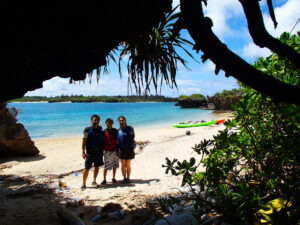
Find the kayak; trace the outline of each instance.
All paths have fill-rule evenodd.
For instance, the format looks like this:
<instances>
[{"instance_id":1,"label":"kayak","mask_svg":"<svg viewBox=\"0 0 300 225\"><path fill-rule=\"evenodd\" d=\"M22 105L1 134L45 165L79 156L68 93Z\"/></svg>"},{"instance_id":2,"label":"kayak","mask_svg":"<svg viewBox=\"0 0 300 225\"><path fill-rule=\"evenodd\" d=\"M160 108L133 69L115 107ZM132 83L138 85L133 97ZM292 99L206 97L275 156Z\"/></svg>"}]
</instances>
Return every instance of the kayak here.
<instances>
[{"instance_id":1,"label":"kayak","mask_svg":"<svg viewBox=\"0 0 300 225\"><path fill-rule=\"evenodd\" d=\"M224 120L226 119L221 119L223 120L217 120L217 123L220 124L226 121Z\"/></svg>"},{"instance_id":2,"label":"kayak","mask_svg":"<svg viewBox=\"0 0 300 225\"><path fill-rule=\"evenodd\" d=\"M216 124L218 120L212 120L214 121L210 121L202 123L186 123L174 124L173 127L182 128L194 127L203 126L207 126L209 125Z\"/></svg>"},{"instance_id":3,"label":"kayak","mask_svg":"<svg viewBox=\"0 0 300 225\"><path fill-rule=\"evenodd\" d=\"M184 123L174 124L173 127L182 128L194 127L203 126L208 126L214 124L220 124L226 121L224 120L226 119L221 119L223 120L215 120L202 123Z\"/></svg>"}]
</instances>

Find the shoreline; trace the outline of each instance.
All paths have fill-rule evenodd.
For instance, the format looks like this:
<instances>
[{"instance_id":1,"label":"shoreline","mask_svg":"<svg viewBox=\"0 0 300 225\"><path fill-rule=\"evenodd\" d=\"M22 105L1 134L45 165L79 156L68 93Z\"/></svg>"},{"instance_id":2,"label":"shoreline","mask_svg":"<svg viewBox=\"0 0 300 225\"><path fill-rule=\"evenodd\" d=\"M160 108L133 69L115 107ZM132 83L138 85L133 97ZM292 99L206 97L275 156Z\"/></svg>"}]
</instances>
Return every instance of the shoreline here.
<instances>
[{"instance_id":1,"label":"shoreline","mask_svg":"<svg viewBox=\"0 0 300 225\"><path fill-rule=\"evenodd\" d=\"M163 129L167 132L168 132L174 129L189 129L187 128L176 128L172 127L172 124L165 122L166 123L149 124L145 124L147 125L133 127L135 131L135 133L144 132L155 132L158 128L159 130ZM46 140L58 139L57 140L63 139L67 139L82 138L82 133L78 133L76 134L72 134L65 136L58 135L58 136L50 136L45 137L31 138L33 141ZM233 116L232 112L231 112L225 111L227 112L212 112L213 115L215 120L222 119L229 119L233 118ZM105 129L105 124L101 124L102 128ZM117 127L113 127L117 129L119 128Z\"/></svg>"},{"instance_id":2,"label":"shoreline","mask_svg":"<svg viewBox=\"0 0 300 225\"><path fill-rule=\"evenodd\" d=\"M81 147L82 138L81 134L76 136L48 138L37 139L33 140L36 146L40 151L39 155L31 157L13 157L18 161L13 161L14 166L10 169L2 170L18 176L23 176L27 174L36 175L41 174L59 174L82 168ZM167 155L172 152L175 153L174 157L181 155L181 158L189 155L190 154L185 154L183 149L188 149L188 152L191 152L191 148L196 144L200 143L203 138L211 138L218 133L219 130L225 128L224 124L215 125L185 128L164 127L156 128L147 128L135 129L135 140L138 142L145 142L149 141L149 144L143 149L143 153L138 155L139 157L143 155L144 161L149 155L145 152L154 151L158 154L163 154ZM191 135L186 135L187 130L191 131ZM41 160L29 161L36 158L41 158ZM174 152L175 149L178 149L178 153ZM133 160L134 165L137 160ZM164 161L164 157L160 159ZM25 159L20 161L17 159ZM74 161L70 160L68 159L74 159ZM135 149L139 152L139 149ZM148 150L149 148L153 150ZM57 157L61 155L62 157Z\"/></svg>"},{"instance_id":3,"label":"shoreline","mask_svg":"<svg viewBox=\"0 0 300 225\"><path fill-rule=\"evenodd\" d=\"M134 102L128 101L112 102L100 102L102 101L98 102L98 101L93 102L85 101L87 102L81 101L64 101L58 102L60 101L55 102L47 101L27 101L21 102L16 101L12 102L7 102L10 103L169 103L173 102L176 103L176 101L138 101Z\"/></svg>"}]
</instances>

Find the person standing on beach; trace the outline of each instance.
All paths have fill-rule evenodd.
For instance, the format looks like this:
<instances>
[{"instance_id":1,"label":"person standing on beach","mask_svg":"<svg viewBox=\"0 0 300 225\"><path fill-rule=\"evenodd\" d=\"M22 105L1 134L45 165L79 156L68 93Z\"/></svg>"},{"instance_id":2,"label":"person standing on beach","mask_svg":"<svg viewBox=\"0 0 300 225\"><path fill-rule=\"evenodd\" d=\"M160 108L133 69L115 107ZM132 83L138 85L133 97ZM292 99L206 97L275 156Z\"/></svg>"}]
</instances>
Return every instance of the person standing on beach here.
<instances>
[{"instance_id":1,"label":"person standing on beach","mask_svg":"<svg viewBox=\"0 0 300 225\"><path fill-rule=\"evenodd\" d=\"M107 170L109 170L113 169L113 175L112 182L117 184L117 180L115 178L117 168L119 168L119 150L117 149L118 139L118 130L112 127L113 125L113 120L110 118L108 118L105 123L107 127L108 128L103 131L104 147L104 167L103 176L104 178L101 184L106 184L106 180Z\"/></svg>"},{"instance_id":2,"label":"person standing on beach","mask_svg":"<svg viewBox=\"0 0 300 225\"><path fill-rule=\"evenodd\" d=\"M83 133L82 150L82 156L84 160L85 158L85 168L83 174L83 184L81 188L84 189L86 188L86 182L89 172L89 171L93 164L94 164L94 173L92 185L97 185L96 180L99 171L99 167L103 165L103 147L102 128L103 127L99 126L100 121L100 117L96 114L91 116L91 122L92 126L88 127L86 127Z\"/></svg>"},{"instance_id":3,"label":"person standing on beach","mask_svg":"<svg viewBox=\"0 0 300 225\"><path fill-rule=\"evenodd\" d=\"M118 118L118 121L120 125L118 139L118 144L120 151L120 156L122 167L122 174L124 178L122 182L123 183L130 183L131 167L131 160L134 159L135 155L134 151L135 147L135 140L134 142L135 135L133 127L127 125L126 123L126 119L123 115Z\"/></svg>"}]
</instances>

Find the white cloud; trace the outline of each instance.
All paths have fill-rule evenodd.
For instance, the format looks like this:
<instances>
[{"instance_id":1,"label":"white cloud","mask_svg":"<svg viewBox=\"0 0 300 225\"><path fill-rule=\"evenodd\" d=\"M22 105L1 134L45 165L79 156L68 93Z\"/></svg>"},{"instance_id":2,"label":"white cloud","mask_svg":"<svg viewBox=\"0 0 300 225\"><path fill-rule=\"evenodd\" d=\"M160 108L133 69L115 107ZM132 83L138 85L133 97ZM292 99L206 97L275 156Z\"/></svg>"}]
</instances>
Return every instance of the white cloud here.
<instances>
[{"instance_id":1,"label":"white cloud","mask_svg":"<svg viewBox=\"0 0 300 225\"><path fill-rule=\"evenodd\" d=\"M180 4L180 0L173 0L172 3L172 8L174 8L178 5ZM180 7L178 7L177 11L180 11Z\"/></svg>"},{"instance_id":2,"label":"white cloud","mask_svg":"<svg viewBox=\"0 0 300 225\"><path fill-rule=\"evenodd\" d=\"M189 95L197 93L201 93L202 91L202 89L200 88L194 88L188 87L190 88L184 88L180 89L180 93L185 95Z\"/></svg>"},{"instance_id":3,"label":"white cloud","mask_svg":"<svg viewBox=\"0 0 300 225\"><path fill-rule=\"evenodd\" d=\"M260 57L265 57L271 54L271 51L269 49L265 48L261 48L256 45L253 43L249 43L249 44L244 46L242 52L242 56L246 57L246 58L251 60L255 60Z\"/></svg>"},{"instance_id":4,"label":"white cloud","mask_svg":"<svg viewBox=\"0 0 300 225\"><path fill-rule=\"evenodd\" d=\"M208 61L201 67L199 72L202 73L206 73L213 72L215 69L215 64L211 61L210 60Z\"/></svg>"},{"instance_id":5,"label":"white cloud","mask_svg":"<svg viewBox=\"0 0 300 225\"><path fill-rule=\"evenodd\" d=\"M285 32L290 32L293 27L297 21L300 17L300 1L298 0L288 0L286 3L279 7L275 7L275 14L278 24L277 28L275 29L272 21L268 13L264 13L264 19L267 30L275 37L279 37L281 33ZM300 23L298 23L298 24L294 29L293 33L300 30Z\"/></svg>"},{"instance_id":6,"label":"white cloud","mask_svg":"<svg viewBox=\"0 0 300 225\"><path fill-rule=\"evenodd\" d=\"M183 86L184 85L195 85L195 81L193 80L183 80L179 79L176 81L177 85Z\"/></svg>"},{"instance_id":7,"label":"white cloud","mask_svg":"<svg viewBox=\"0 0 300 225\"><path fill-rule=\"evenodd\" d=\"M37 89L36 90L27 92L25 96L49 96L72 95L113 95L117 94L126 95L127 91L127 77L125 74L121 80L118 76L108 75L102 75L98 83L95 74L92 78L92 82L90 83L88 78L83 81L78 81L73 84L69 84L69 78L65 78L55 77L49 80L43 82L43 88Z\"/></svg>"},{"instance_id":8,"label":"white cloud","mask_svg":"<svg viewBox=\"0 0 300 225\"><path fill-rule=\"evenodd\" d=\"M216 93L216 92L220 92L224 90L224 89L228 90L233 88L237 88L237 84L235 79L231 77L232 78L227 78L225 77L223 72L220 72L220 75L216 76L211 74L209 74L210 79L207 79L207 77L199 75L196 79L179 79L177 80L178 90L178 94L182 94L189 95L196 93L199 93L205 95L212 95Z\"/></svg>"},{"instance_id":9,"label":"white cloud","mask_svg":"<svg viewBox=\"0 0 300 225\"><path fill-rule=\"evenodd\" d=\"M183 70L179 70L177 75L178 79L188 78L192 76L205 75L209 74L214 73L215 68L215 64L211 61L209 60L203 64L197 64L193 66L193 70L191 71Z\"/></svg>"},{"instance_id":10,"label":"white cloud","mask_svg":"<svg viewBox=\"0 0 300 225\"><path fill-rule=\"evenodd\" d=\"M209 0L207 5L207 9L205 6L204 8L205 16L207 16L211 18L213 22L213 26L212 28L215 33L222 39L227 36L232 36L234 32L235 36L237 33L237 31L234 31L228 24L229 20L234 20L243 15L243 10L241 4L236 0Z\"/></svg>"},{"instance_id":11,"label":"white cloud","mask_svg":"<svg viewBox=\"0 0 300 225\"><path fill-rule=\"evenodd\" d=\"M277 28L275 29L272 21L269 15L269 12L263 13L265 25L270 34L278 38L282 32L286 31L290 32L290 31L300 17L300 0L289 0L280 6L275 8L275 14L278 24ZM271 54L270 50L266 48L261 48L257 46L252 42L245 45L242 50L242 56L249 60L253 61L259 57L265 57ZM300 30L300 23L295 28L293 33L298 30Z\"/></svg>"}]
</instances>

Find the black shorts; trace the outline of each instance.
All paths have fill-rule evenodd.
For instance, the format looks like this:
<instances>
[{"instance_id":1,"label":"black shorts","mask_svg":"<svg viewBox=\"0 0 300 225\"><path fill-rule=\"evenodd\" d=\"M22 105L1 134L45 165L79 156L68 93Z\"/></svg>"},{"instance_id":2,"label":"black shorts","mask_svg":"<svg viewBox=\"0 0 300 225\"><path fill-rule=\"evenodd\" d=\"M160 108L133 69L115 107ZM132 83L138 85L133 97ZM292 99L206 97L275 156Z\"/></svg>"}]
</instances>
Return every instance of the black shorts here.
<instances>
[{"instance_id":1,"label":"black shorts","mask_svg":"<svg viewBox=\"0 0 300 225\"><path fill-rule=\"evenodd\" d=\"M85 169L89 170L92 166L94 163L94 167L99 167L104 165L103 158L102 154L99 154L95 155L86 155L85 162Z\"/></svg>"},{"instance_id":2,"label":"black shorts","mask_svg":"<svg viewBox=\"0 0 300 225\"><path fill-rule=\"evenodd\" d=\"M123 149L119 151L121 152L120 153L119 158L122 159L127 159L125 160L133 159L135 158L135 154L134 149Z\"/></svg>"}]
</instances>

